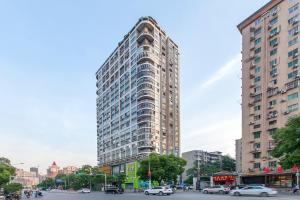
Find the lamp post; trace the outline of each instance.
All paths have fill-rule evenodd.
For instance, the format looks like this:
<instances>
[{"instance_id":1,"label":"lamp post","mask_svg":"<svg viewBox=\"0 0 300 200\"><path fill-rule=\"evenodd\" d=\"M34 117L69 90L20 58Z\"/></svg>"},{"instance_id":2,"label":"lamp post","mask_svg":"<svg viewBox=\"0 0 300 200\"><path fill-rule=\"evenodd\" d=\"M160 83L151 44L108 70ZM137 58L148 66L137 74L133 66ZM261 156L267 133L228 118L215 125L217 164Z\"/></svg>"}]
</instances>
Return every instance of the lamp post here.
<instances>
[{"instance_id":1,"label":"lamp post","mask_svg":"<svg viewBox=\"0 0 300 200\"><path fill-rule=\"evenodd\" d=\"M149 189L151 189L151 169L150 158L147 159L149 159L148 162L148 170L149 184Z\"/></svg>"},{"instance_id":2,"label":"lamp post","mask_svg":"<svg viewBox=\"0 0 300 200\"><path fill-rule=\"evenodd\" d=\"M299 185L299 170L298 168L296 175L296 183L298 187Z\"/></svg>"}]
</instances>

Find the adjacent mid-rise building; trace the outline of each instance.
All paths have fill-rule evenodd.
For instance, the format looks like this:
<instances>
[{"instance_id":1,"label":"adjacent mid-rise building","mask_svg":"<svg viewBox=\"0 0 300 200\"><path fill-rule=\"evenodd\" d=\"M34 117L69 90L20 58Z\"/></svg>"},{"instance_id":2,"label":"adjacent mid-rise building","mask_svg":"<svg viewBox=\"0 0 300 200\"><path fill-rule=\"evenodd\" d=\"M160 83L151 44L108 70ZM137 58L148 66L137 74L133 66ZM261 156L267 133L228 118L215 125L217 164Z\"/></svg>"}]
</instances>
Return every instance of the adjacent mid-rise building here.
<instances>
[{"instance_id":1,"label":"adjacent mid-rise building","mask_svg":"<svg viewBox=\"0 0 300 200\"><path fill-rule=\"evenodd\" d=\"M238 25L238 28L242 35L242 172L249 173L261 172L265 167L275 172L278 165L277 160L272 157L271 152L274 147L272 135L277 129L284 126L289 118L299 114L299 43L299 0L272 0ZM286 183L290 183L291 176L289 174Z\"/></svg>"},{"instance_id":2,"label":"adjacent mid-rise building","mask_svg":"<svg viewBox=\"0 0 300 200\"><path fill-rule=\"evenodd\" d=\"M179 155L180 149L180 113L179 90L179 57L178 46L170 39L153 18L149 17L142 17L122 40L96 73L97 84L97 136L98 164L101 166L112 166L129 162L142 158L152 152L163 154L174 154Z\"/></svg>"},{"instance_id":3,"label":"adjacent mid-rise building","mask_svg":"<svg viewBox=\"0 0 300 200\"><path fill-rule=\"evenodd\" d=\"M187 161L187 164L186 164L184 173L182 175L182 180L186 180L188 178L186 173L188 169L190 169L194 167L196 161L199 161L199 164L206 164L218 162L222 163L221 162L222 156L222 152L217 151L215 152L209 152L201 150L193 150L191 151L190 151L182 153L182 158Z\"/></svg>"},{"instance_id":4,"label":"adjacent mid-rise building","mask_svg":"<svg viewBox=\"0 0 300 200\"><path fill-rule=\"evenodd\" d=\"M235 154L236 162L236 171L237 173L241 173L242 171L242 139L237 139L235 142L236 156Z\"/></svg>"},{"instance_id":5,"label":"adjacent mid-rise building","mask_svg":"<svg viewBox=\"0 0 300 200\"><path fill-rule=\"evenodd\" d=\"M54 161L50 167L49 165L49 168L47 170L47 177L54 178L59 174L60 169L57 165L55 161Z\"/></svg>"}]
</instances>

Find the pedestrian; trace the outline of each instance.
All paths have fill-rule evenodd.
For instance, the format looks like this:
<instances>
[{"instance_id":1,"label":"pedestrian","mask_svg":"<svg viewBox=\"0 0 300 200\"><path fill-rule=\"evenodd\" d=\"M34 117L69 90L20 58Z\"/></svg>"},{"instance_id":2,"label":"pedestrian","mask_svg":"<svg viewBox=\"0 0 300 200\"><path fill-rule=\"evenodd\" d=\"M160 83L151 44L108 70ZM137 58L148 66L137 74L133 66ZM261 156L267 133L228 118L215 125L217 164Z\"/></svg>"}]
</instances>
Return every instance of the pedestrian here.
<instances>
[{"instance_id":1,"label":"pedestrian","mask_svg":"<svg viewBox=\"0 0 300 200\"><path fill-rule=\"evenodd\" d=\"M293 189L293 194L294 194L299 191L299 185L295 185L295 187Z\"/></svg>"}]
</instances>

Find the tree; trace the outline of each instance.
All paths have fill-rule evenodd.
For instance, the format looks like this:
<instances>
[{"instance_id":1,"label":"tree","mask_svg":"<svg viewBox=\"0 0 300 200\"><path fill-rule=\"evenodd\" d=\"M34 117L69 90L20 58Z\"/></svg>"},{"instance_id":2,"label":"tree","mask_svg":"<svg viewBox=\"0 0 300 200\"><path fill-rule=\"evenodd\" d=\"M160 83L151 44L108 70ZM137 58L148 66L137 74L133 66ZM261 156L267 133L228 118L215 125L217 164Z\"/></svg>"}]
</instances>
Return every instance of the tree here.
<instances>
[{"instance_id":1,"label":"tree","mask_svg":"<svg viewBox=\"0 0 300 200\"><path fill-rule=\"evenodd\" d=\"M236 170L236 165L235 160L228 155L224 155L226 156L222 156L222 165L221 169L227 171L232 172Z\"/></svg>"},{"instance_id":2,"label":"tree","mask_svg":"<svg viewBox=\"0 0 300 200\"><path fill-rule=\"evenodd\" d=\"M23 188L21 184L17 183L10 183L12 184L8 184L3 187L4 191L4 195L5 193L6 195L10 193L14 193L19 191L23 189L21 188Z\"/></svg>"},{"instance_id":3,"label":"tree","mask_svg":"<svg viewBox=\"0 0 300 200\"><path fill-rule=\"evenodd\" d=\"M2 186L10 181L10 177L14 175L15 173L15 169L14 167L10 165L10 161L9 160L5 158L1 158L0 167L0 186Z\"/></svg>"},{"instance_id":4,"label":"tree","mask_svg":"<svg viewBox=\"0 0 300 200\"><path fill-rule=\"evenodd\" d=\"M219 161L207 163L200 162L200 167L199 165L200 171L199 169L200 176L211 176L215 173L222 171L227 171L231 172L235 171L235 160L228 155L226 155L221 157L221 161ZM186 171L186 173L188 177L187 181L191 182L192 181L192 177L197 177L198 173L198 161L194 161L194 166Z\"/></svg>"},{"instance_id":5,"label":"tree","mask_svg":"<svg viewBox=\"0 0 300 200\"><path fill-rule=\"evenodd\" d=\"M46 188L44 189L49 188L54 188L55 187L55 183L54 179L48 177L40 183L38 185L39 188Z\"/></svg>"},{"instance_id":6,"label":"tree","mask_svg":"<svg viewBox=\"0 0 300 200\"><path fill-rule=\"evenodd\" d=\"M182 174L184 170L184 166L186 165L186 161L183 159L174 155L160 155L153 153L149 155L149 157L145 159L140 162L140 166L138 170L138 174L142 180L146 181L149 180L148 171L149 173L149 164L150 162L151 179L154 181L158 181L160 184L162 181L167 182L172 182L176 183L178 175Z\"/></svg>"},{"instance_id":7,"label":"tree","mask_svg":"<svg viewBox=\"0 0 300 200\"><path fill-rule=\"evenodd\" d=\"M288 120L286 126L277 130L272 136L274 140L275 147L272 152L272 155L280 160L280 163L283 168L290 168L295 165L300 166L300 116L295 116L297 117L293 117Z\"/></svg>"}]
</instances>

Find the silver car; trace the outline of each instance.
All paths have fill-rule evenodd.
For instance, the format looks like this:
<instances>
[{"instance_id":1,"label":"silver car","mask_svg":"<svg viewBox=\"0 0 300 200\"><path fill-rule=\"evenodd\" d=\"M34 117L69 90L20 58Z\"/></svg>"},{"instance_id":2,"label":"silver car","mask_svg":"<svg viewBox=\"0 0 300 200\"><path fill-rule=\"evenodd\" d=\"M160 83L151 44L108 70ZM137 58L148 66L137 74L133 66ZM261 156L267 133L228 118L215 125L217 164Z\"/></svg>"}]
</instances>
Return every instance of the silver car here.
<instances>
[{"instance_id":1,"label":"silver car","mask_svg":"<svg viewBox=\"0 0 300 200\"><path fill-rule=\"evenodd\" d=\"M144 191L145 195L151 195L149 194L157 195L161 195L159 196L166 195L171 195L173 193L172 189L169 188L164 186L159 186L157 187L153 187L155 188L148 189Z\"/></svg>"},{"instance_id":2,"label":"silver car","mask_svg":"<svg viewBox=\"0 0 300 200\"><path fill-rule=\"evenodd\" d=\"M275 196L278 192L276 190L269 188L261 186L247 186L241 189L237 189L233 190L230 191L230 195L237 196L245 195L250 196L261 196L265 197L270 196Z\"/></svg>"}]
</instances>

